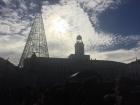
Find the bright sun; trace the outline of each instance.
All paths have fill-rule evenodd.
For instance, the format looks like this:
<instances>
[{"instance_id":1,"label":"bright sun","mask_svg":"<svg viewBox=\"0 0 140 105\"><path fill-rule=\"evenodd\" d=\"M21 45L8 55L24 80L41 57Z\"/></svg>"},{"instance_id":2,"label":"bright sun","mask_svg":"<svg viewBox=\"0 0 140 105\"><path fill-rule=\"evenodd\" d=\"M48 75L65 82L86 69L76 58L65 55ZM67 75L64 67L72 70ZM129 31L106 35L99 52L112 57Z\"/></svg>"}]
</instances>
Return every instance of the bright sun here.
<instances>
[{"instance_id":1,"label":"bright sun","mask_svg":"<svg viewBox=\"0 0 140 105\"><path fill-rule=\"evenodd\" d=\"M55 18L52 22L52 24L53 30L57 32L58 33L65 33L68 29L68 23L66 22L67 21L59 17Z\"/></svg>"}]
</instances>

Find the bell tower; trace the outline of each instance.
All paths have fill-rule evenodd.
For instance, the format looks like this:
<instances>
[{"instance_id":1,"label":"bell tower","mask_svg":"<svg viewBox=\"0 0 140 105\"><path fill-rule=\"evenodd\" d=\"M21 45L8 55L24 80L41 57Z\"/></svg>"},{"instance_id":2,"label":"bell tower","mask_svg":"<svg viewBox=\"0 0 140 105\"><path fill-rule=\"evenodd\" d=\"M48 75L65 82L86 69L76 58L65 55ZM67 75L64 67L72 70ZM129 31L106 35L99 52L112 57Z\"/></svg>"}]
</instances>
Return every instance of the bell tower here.
<instances>
[{"instance_id":1,"label":"bell tower","mask_svg":"<svg viewBox=\"0 0 140 105\"><path fill-rule=\"evenodd\" d=\"M77 40L75 44L75 54L78 55L84 55L84 44L82 40L82 38L79 34L77 37Z\"/></svg>"},{"instance_id":2,"label":"bell tower","mask_svg":"<svg viewBox=\"0 0 140 105\"><path fill-rule=\"evenodd\" d=\"M90 56L89 55L85 55L84 47L84 43L83 43L81 35L78 35L76 39L75 48L75 54L71 54L69 57L69 59L81 61L90 60Z\"/></svg>"}]
</instances>

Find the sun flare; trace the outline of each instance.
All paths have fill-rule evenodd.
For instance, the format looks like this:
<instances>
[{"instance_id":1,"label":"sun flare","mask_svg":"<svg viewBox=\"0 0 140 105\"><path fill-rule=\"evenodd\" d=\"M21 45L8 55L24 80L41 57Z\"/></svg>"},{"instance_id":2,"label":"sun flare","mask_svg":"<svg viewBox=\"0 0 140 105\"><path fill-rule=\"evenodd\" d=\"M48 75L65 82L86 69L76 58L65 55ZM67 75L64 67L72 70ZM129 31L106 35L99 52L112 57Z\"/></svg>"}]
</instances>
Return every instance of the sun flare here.
<instances>
[{"instance_id":1,"label":"sun flare","mask_svg":"<svg viewBox=\"0 0 140 105\"><path fill-rule=\"evenodd\" d=\"M68 28L68 24L67 21L59 17L55 18L54 18L52 22L53 31L56 31L58 33L66 33L69 27Z\"/></svg>"}]
</instances>

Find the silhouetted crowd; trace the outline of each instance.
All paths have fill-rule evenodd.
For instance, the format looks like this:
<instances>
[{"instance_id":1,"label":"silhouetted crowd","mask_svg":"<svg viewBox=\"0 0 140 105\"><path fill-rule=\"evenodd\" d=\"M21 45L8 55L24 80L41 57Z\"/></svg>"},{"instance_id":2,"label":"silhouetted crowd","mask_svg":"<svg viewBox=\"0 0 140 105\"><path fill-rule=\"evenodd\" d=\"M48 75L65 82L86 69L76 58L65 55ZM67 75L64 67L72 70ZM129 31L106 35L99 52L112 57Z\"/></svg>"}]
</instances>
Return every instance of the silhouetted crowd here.
<instances>
[{"instance_id":1,"label":"silhouetted crowd","mask_svg":"<svg viewBox=\"0 0 140 105\"><path fill-rule=\"evenodd\" d=\"M38 77L29 72L28 73L24 70L20 70L7 62L3 61L1 61L5 63L0 63L0 105L140 105L140 81L133 80L128 78L119 78L115 80L109 81L111 82L103 81L100 77L100 76L96 74L86 70L86 72L81 73L77 74L77 73L67 78L65 78L63 82L59 82L62 80L54 81L56 82L50 80L53 78L47 79L45 78L47 73L45 74L41 73ZM49 86L48 83L53 83ZM33 71L33 73L35 72L37 71ZM31 77L31 78L27 78L27 77Z\"/></svg>"},{"instance_id":2,"label":"silhouetted crowd","mask_svg":"<svg viewBox=\"0 0 140 105\"><path fill-rule=\"evenodd\" d=\"M88 80L83 81L85 82L69 81L68 81L63 84L54 84L54 85L47 88L41 87L27 87L29 86L22 88L2 88L1 86L0 93L0 101L1 105L139 105L140 103L139 96L140 98L140 88L135 85L138 84L133 82L134 81L122 80L121 82L107 83L99 83L91 79ZM136 92L136 87L139 89Z\"/></svg>"}]
</instances>

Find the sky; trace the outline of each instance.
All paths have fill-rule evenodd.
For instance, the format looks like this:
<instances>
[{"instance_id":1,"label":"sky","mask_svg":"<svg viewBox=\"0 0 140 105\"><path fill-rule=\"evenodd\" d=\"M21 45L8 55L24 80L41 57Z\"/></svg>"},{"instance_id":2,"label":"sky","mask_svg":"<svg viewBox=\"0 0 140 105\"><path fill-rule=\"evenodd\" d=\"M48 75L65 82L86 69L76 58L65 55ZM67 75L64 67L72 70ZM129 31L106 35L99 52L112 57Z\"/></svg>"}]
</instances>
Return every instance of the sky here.
<instances>
[{"instance_id":1,"label":"sky","mask_svg":"<svg viewBox=\"0 0 140 105\"><path fill-rule=\"evenodd\" d=\"M140 5L139 7L140 1L138 0L0 0L0 57L5 59L9 59L13 63L17 65L19 61L21 55L31 28L31 25L35 16L39 11L40 6L42 5L42 13L49 52L50 57L54 57L67 58L70 54L74 53L74 46L76 39L76 35L81 35L83 39L85 46L85 53L90 55L92 59L103 60L108 60L127 63L134 61L136 58L140 59L140 20Z\"/></svg>"}]
</instances>

